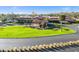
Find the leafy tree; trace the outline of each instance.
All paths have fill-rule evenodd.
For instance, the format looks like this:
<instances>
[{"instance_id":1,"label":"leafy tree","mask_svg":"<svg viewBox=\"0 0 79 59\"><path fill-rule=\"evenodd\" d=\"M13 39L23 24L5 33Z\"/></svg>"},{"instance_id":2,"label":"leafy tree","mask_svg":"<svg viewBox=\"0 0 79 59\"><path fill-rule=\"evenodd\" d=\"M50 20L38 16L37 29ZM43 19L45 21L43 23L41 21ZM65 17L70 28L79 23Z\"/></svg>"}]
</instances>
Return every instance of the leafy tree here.
<instances>
[{"instance_id":1,"label":"leafy tree","mask_svg":"<svg viewBox=\"0 0 79 59\"><path fill-rule=\"evenodd\" d=\"M42 19L44 20L50 20L50 18L46 17L44 18Z\"/></svg>"},{"instance_id":2,"label":"leafy tree","mask_svg":"<svg viewBox=\"0 0 79 59\"><path fill-rule=\"evenodd\" d=\"M60 15L60 20L63 20L61 21L65 20L66 15L65 17L65 15Z\"/></svg>"}]
</instances>

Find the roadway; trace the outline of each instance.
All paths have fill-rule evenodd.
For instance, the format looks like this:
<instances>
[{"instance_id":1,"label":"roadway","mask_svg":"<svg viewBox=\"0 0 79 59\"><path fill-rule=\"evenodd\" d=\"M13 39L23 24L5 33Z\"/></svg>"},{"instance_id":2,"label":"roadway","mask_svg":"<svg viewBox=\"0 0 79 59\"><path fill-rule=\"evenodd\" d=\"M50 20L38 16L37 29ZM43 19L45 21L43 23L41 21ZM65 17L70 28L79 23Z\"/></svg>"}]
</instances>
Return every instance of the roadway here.
<instances>
[{"instance_id":1,"label":"roadway","mask_svg":"<svg viewBox=\"0 0 79 59\"><path fill-rule=\"evenodd\" d=\"M70 25L66 27L69 27L77 31L78 32L74 34L62 35L55 36L45 37L34 38L20 39L0 39L0 49L5 49L5 50L9 48L17 47L18 48L19 47L30 46L44 44L48 44L58 42L64 42L72 40L78 40L79 38L79 34L77 28L77 26L75 25ZM65 50L59 49L61 50L55 50L58 51L64 51L68 52L72 51L76 52L74 51L79 51L79 47L73 48L75 47L70 47L72 48L66 48ZM52 50L47 50L50 51Z\"/></svg>"}]
</instances>

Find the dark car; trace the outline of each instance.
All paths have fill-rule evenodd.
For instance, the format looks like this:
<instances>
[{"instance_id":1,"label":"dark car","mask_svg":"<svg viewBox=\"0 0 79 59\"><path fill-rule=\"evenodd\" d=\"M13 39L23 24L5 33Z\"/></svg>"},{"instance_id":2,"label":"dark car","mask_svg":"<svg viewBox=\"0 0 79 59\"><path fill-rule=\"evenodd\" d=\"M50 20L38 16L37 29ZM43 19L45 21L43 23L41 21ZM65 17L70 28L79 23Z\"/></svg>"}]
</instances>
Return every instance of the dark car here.
<instances>
[{"instance_id":1,"label":"dark car","mask_svg":"<svg viewBox=\"0 0 79 59\"><path fill-rule=\"evenodd\" d=\"M57 28L57 26L52 23L47 23L47 28L50 29Z\"/></svg>"}]
</instances>

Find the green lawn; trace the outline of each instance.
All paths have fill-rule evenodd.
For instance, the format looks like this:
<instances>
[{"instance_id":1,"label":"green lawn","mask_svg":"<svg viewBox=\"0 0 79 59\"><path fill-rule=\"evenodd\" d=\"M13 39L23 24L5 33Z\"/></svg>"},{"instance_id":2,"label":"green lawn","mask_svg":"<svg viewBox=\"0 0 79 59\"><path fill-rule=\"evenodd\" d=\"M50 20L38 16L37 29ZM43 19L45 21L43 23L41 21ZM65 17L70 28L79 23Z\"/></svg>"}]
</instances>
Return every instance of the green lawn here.
<instances>
[{"instance_id":1,"label":"green lawn","mask_svg":"<svg viewBox=\"0 0 79 59\"><path fill-rule=\"evenodd\" d=\"M5 27L0 27L0 38L27 38L34 37L47 36L51 36L55 35L66 34L75 33L75 31L67 28L62 28L62 33L60 29L58 30L53 29L47 30L43 30L30 28L22 26L7 26Z\"/></svg>"}]
</instances>

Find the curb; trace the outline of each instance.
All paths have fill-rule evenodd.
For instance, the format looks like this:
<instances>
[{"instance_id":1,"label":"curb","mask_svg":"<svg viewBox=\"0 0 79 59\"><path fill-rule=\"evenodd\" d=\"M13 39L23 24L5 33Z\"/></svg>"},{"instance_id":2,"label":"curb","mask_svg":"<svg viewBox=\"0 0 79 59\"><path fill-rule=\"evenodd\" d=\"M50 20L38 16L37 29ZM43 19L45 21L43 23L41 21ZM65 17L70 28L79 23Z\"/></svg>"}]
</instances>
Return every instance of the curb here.
<instances>
[{"instance_id":1,"label":"curb","mask_svg":"<svg viewBox=\"0 0 79 59\"><path fill-rule=\"evenodd\" d=\"M20 48L16 48L16 47L5 50L6 49L0 50L0 52L35 52L39 51L40 52L42 50L50 49L54 49L66 47L71 46L77 46L75 45L79 46L79 40L74 41L62 42L50 44L46 44L40 45L31 46L25 47L27 46Z\"/></svg>"}]
</instances>

